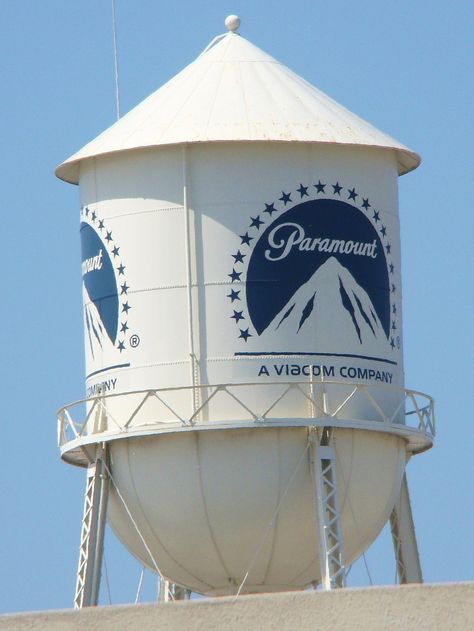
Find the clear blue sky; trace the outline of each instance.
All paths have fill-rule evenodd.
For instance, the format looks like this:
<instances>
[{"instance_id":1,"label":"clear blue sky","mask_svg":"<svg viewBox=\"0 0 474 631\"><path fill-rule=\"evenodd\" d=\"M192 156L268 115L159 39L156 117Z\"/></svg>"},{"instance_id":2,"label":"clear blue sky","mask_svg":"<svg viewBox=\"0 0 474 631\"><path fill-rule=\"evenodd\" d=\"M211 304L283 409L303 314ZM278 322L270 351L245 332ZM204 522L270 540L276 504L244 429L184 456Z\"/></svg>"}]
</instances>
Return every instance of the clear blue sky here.
<instances>
[{"instance_id":1,"label":"clear blue sky","mask_svg":"<svg viewBox=\"0 0 474 631\"><path fill-rule=\"evenodd\" d=\"M126 112L197 56L213 37L223 31L223 19L231 12L242 17L242 34L350 109L420 153L424 161L418 170L400 179L404 301L406 386L433 394L437 403L438 438L434 449L409 463L408 474L423 568L426 582L474 580L472 370L473 223L472 198L473 8L467 0L383 3L378 0L320 2L300 0L290 2L250 1L157 2L153 0L116 0L120 57L122 109ZM83 396L83 354L78 189L54 178L54 167L115 121L114 79L110 0L43 0L3 0L0 7L0 68L1 72L0 161L2 192L2 307L0 312L2 395L1 431L0 612L70 607L73 599L85 481L84 472L61 463L56 445L55 409ZM106 555L113 602L133 602L140 569L108 532ZM366 557L375 583L392 583L395 569L387 533ZM351 585L369 583L362 563L351 572ZM151 574L146 580L144 599L153 599L155 586Z\"/></svg>"}]
</instances>

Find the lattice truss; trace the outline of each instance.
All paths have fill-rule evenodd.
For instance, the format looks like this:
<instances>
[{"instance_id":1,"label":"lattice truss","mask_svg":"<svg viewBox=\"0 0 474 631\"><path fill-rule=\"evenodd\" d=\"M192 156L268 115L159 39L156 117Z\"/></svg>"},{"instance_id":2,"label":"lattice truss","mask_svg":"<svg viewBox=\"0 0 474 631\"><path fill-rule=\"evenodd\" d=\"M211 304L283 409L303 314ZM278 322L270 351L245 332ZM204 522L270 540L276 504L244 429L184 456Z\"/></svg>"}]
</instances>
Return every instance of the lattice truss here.
<instances>
[{"instance_id":1,"label":"lattice truss","mask_svg":"<svg viewBox=\"0 0 474 631\"><path fill-rule=\"evenodd\" d=\"M316 493L315 507L319 533L319 549L321 569L321 581L324 589L330 589L344 586L345 578L345 568L339 502L336 477L336 463L334 451L330 443L331 433L330 428L324 428L320 441L315 430L310 434L312 475Z\"/></svg>"}]
</instances>

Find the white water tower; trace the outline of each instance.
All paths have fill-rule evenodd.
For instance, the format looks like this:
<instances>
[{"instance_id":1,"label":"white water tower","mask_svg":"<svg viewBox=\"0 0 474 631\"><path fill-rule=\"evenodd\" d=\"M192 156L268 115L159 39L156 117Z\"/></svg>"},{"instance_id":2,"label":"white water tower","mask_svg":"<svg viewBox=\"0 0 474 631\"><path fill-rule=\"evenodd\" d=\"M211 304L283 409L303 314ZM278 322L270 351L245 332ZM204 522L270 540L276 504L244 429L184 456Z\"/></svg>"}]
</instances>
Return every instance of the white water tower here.
<instances>
[{"instance_id":1,"label":"white water tower","mask_svg":"<svg viewBox=\"0 0 474 631\"><path fill-rule=\"evenodd\" d=\"M419 166L419 156L360 119L238 34L238 18L227 19L228 33L217 39L190 65L57 169L57 177L80 186L87 399L60 410L59 441L63 460L89 469L75 604L79 607L97 602L105 514L123 544L148 567L183 588L210 595L301 589L319 582L326 588L344 585L345 568L369 546L390 518L400 582L422 582L404 470L408 457L431 447L434 433L433 401L426 395L405 389L403 368L402 305L397 178Z\"/></svg>"}]
</instances>

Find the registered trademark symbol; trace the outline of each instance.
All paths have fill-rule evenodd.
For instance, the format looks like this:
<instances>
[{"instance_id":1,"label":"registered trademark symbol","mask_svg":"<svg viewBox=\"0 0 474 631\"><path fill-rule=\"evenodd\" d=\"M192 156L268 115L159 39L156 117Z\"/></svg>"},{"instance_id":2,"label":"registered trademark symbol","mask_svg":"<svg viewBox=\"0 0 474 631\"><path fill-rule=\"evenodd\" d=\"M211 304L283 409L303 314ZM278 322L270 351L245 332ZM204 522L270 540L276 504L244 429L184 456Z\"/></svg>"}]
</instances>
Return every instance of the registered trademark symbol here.
<instances>
[{"instance_id":1,"label":"registered trademark symbol","mask_svg":"<svg viewBox=\"0 0 474 631\"><path fill-rule=\"evenodd\" d=\"M140 343L140 339L138 335L135 334L130 337L130 345L132 348L136 348Z\"/></svg>"}]
</instances>

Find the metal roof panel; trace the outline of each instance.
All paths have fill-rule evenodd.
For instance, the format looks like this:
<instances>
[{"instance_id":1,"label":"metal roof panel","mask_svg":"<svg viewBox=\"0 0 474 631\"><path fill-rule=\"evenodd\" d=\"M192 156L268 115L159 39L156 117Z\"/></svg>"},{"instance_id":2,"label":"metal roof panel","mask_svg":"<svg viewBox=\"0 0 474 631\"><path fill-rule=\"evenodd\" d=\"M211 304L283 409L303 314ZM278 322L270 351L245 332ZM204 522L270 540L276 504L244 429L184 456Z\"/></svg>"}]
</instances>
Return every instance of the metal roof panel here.
<instances>
[{"instance_id":1,"label":"metal roof panel","mask_svg":"<svg viewBox=\"0 0 474 631\"><path fill-rule=\"evenodd\" d=\"M101 134L59 166L56 171L57 176L72 183L79 183L79 162L97 156L149 147L187 143L260 141L326 143L383 148L396 151L399 173L403 174L417 167L420 161L419 156L388 135L380 131L345 108L238 34L229 32L169 81Z\"/></svg>"}]
</instances>

